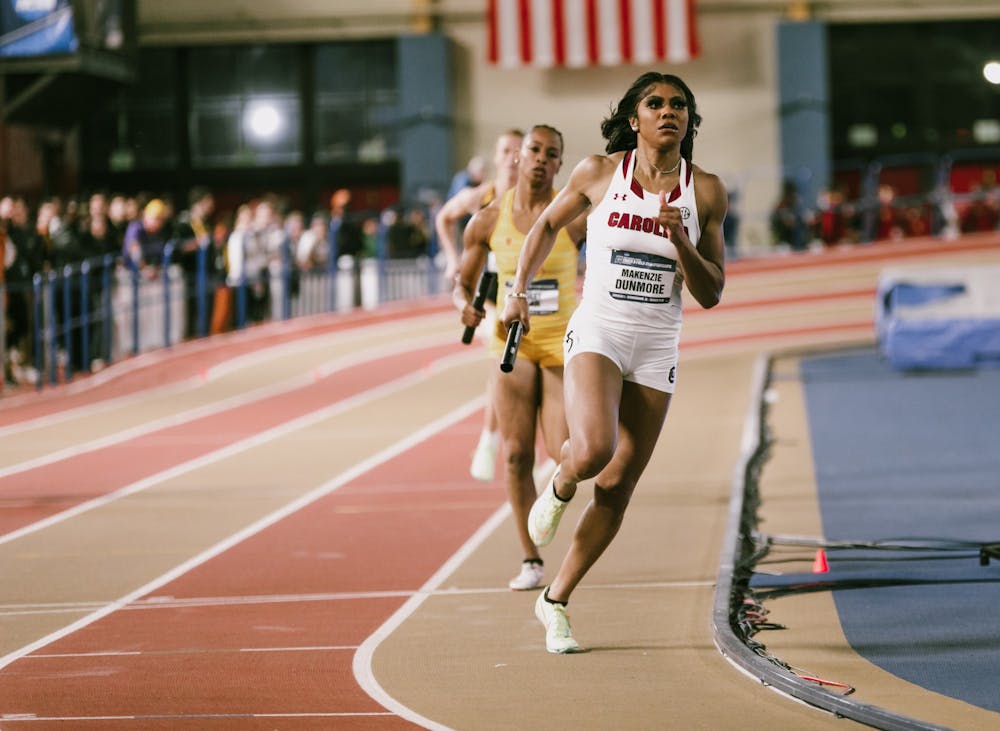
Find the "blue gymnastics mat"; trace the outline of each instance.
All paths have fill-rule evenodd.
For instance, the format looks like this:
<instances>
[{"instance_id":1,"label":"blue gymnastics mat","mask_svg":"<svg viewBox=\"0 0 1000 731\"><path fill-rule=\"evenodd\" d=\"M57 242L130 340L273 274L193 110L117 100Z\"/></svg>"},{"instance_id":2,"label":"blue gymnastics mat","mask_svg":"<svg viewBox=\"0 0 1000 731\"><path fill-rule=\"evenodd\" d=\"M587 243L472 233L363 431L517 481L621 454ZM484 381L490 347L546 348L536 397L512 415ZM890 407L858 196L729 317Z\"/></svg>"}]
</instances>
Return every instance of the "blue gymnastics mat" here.
<instances>
[{"instance_id":1,"label":"blue gymnastics mat","mask_svg":"<svg viewBox=\"0 0 1000 731\"><path fill-rule=\"evenodd\" d=\"M1000 366L1000 266L979 265L967 267L893 267L880 272L875 301L875 329L881 352L896 369L969 368L984 364Z\"/></svg>"},{"instance_id":2,"label":"blue gymnastics mat","mask_svg":"<svg viewBox=\"0 0 1000 731\"><path fill-rule=\"evenodd\" d=\"M835 602L845 635L854 649L876 665L908 681L986 709L1000 711L997 675L1000 664L1000 560L982 566L974 544L1000 542L1000 370L993 368L952 372L901 373L874 350L804 358L801 368L824 534L827 541L919 542L927 551L857 550L829 552L831 571L822 578L832 583Z\"/></svg>"}]
</instances>

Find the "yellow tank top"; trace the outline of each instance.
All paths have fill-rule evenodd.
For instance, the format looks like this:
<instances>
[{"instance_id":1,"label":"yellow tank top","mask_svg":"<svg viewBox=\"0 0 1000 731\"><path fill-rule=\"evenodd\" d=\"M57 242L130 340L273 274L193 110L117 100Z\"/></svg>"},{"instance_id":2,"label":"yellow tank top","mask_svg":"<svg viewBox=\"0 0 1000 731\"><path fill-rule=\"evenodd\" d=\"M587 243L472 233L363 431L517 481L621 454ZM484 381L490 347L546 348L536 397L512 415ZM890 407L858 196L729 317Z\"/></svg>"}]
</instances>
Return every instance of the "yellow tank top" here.
<instances>
[{"instance_id":1,"label":"yellow tank top","mask_svg":"<svg viewBox=\"0 0 1000 731\"><path fill-rule=\"evenodd\" d=\"M561 342L568 321L577 304L576 282L578 255L577 248L566 231L562 229L558 232L554 246L540 268L528 289L531 330L527 337L534 339L546 337L556 337ZM502 197L497 222L489 240L490 248L495 254L498 278L497 306L499 312L504 310L506 294L512 283L526 234L518 231L513 222L513 204L515 189L509 189Z\"/></svg>"}]
</instances>

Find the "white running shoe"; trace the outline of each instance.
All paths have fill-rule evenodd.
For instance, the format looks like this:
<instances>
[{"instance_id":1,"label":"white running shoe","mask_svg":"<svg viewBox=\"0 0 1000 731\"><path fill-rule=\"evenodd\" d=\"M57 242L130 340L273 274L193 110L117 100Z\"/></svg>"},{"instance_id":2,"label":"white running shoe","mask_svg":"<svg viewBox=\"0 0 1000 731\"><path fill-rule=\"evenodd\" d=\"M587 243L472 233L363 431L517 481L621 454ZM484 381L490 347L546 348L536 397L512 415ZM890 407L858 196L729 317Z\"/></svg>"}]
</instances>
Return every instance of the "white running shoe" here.
<instances>
[{"instance_id":1,"label":"white running shoe","mask_svg":"<svg viewBox=\"0 0 1000 731\"><path fill-rule=\"evenodd\" d=\"M529 513L528 520L528 530L531 540L539 547L547 546L553 539L561 518L569 502L559 499L555 494L554 481L558 473L558 469L552 476L544 489L537 497Z\"/></svg>"},{"instance_id":2,"label":"white running shoe","mask_svg":"<svg viewBox=\"0 0 1000 731\"><path fill-rule=\"evenodd\" d=\"M524 561L519 574L508 582L510 590L523 591L533 589L541 586L544 573L544 567L540 562Z\"/></svg>"},{"instance_id":3,"label":"white running shoe","mask_svg":"<svg viewBox=\"0 0 1000 731\"><path fill-rule=\"evenodd\" d=\"M535 614L546 630L546 648L549 653L564 654L580 652L581 648L572 636L568 615L565 606L545 601L547 589L540 593L535 605Z\"/></svg>"},{"instance_id":4,"label":"white running shoe","mask_svg":"<svg viewBox=\"0 0 1000 731\"><path fill-rule=\"evenodd\" d=\"M470 468L470 473L473 478L477 480L489 482L494 480L495 474L496 456L498 445L498 440L482 437L479 442L474 453Z\"/></svg>"}]
</instances>

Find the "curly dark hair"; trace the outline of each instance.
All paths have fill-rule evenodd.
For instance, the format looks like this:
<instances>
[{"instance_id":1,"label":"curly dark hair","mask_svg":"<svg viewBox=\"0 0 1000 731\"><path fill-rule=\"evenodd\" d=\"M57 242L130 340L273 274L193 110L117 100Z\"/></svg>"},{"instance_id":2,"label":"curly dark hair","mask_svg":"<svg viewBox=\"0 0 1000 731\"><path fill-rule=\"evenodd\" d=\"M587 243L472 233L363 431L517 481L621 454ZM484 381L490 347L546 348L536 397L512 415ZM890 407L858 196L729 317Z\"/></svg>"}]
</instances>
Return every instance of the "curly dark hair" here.
<instances>
[{"instance_id":1,"label":"curly dark hair","mask_svg":"<svg viewBox=\"0 0 1000 731\"><path fill-rule=\"evenodd\" d=\"M638 77L608 116L601 123L602 136L607 140L606 153L610 153L632 149L637 146L637 134L631 127L629 119L636 115L638 104L653 84L662 83L671 85L681 90L687 101L689 116L688 129L680 147L681 155L690 162L693 155L693 143L702 118L697 112L696 100L693 93L683 80L674 75L650 71Z\"/></svg>"}]
</instances>

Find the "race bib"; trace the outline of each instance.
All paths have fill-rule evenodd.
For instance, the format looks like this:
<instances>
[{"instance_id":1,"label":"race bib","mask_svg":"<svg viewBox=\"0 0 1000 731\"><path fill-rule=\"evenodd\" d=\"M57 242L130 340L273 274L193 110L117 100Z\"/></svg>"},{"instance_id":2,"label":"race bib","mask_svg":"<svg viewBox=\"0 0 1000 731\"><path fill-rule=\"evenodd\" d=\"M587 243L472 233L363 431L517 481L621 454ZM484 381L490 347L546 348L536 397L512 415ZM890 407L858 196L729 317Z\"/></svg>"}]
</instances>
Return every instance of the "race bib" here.
<instances>
[{"instance_id":1,"label":"race bib","mask_svg":"<svg viewBox=\"0 0 1000 731\"><path fill-rule=\"evenodd\" d=\"M526 292L528 308L530 316L555 314L559 309L559 290L558 279L540 279L531 282ZM506 290L508 295L512 288L512 282L507 281Z\"/></svg>"},{"instance_id":2,"label":"race bib","mask_svg":"<svg viewBox=\"0 0 1000 731\"><path fill-rule=\"evenodd\" d=\"M661 304L670 303L676 267L676 260L653 254L612 249L610 253L614 276L609 295L616 300Z\"/></svg>"}]
</instances>

